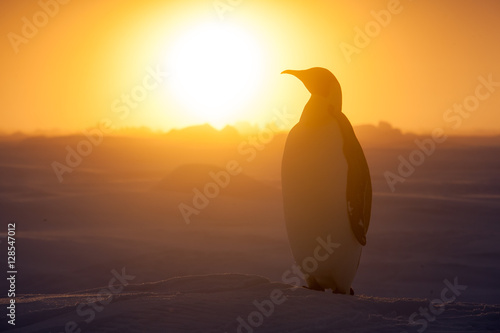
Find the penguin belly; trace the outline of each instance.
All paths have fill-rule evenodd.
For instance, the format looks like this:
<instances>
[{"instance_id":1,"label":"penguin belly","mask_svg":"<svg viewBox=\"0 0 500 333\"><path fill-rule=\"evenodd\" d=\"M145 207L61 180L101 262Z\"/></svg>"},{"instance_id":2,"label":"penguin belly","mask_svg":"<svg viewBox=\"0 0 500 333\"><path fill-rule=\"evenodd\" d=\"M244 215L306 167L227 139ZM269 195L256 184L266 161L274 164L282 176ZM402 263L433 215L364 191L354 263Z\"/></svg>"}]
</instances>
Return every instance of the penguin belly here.
<instances>
[{"instance_id":1,"label":"penguin belly","mask_svg":"<svg viewBox=\"0 0 500 333\"><path fill-rule=\"evenodd\" d=\"M349 293L351 285L357 270L362 248L351 229L347 209L346 191L348 166L343 150L343 140L340 127L334 117L315 126L299 123L289 132L285 147L282 165L282 187L286 227L292 252L296 262L301 268L309 284L318 284L322 288L345 294ZM330 254L318 239L326 243L334 243L338 244Z\"/></svg>"}]
</instances>

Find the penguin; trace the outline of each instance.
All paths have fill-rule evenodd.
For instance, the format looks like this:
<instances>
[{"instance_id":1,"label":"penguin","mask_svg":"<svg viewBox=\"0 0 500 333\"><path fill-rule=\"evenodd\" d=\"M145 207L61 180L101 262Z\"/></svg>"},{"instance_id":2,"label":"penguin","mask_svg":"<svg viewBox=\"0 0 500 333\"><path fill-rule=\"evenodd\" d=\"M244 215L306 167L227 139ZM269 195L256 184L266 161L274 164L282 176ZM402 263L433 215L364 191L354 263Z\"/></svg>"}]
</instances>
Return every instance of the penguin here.
<instances>
[{"instance_id":1,"label":"penguin","mask_svg":"<svg viewBox=\"0 0 500 333\"><path fill-rule=\"evenodd\" d=\"M349 121L342 111L342 93L340 84L334 75L325 68L316 67L305 70L285 70L280 74L290 74L300 79L312 96L305 106L299 121L290 131L287 137L283 155L281 173L284 215L288 237L293 256L304 275L307 284L306 288L323 291L330 288L333 293L355 295L351 285L359 265L362 249L366 244L366 236L370 221L372 197L371 177L365 155ZM328 251L320 254L321 246Z\"/></svg>"}]
</instances>

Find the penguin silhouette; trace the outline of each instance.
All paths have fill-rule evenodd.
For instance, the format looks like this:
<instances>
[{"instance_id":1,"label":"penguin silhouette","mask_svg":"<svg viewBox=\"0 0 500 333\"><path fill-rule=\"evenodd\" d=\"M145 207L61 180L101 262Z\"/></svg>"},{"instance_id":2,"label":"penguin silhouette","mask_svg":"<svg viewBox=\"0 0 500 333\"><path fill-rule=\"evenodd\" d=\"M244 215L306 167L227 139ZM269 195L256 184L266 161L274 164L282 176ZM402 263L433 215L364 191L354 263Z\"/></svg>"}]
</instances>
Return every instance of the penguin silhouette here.
<instances>
[{"instance_id":1,"label":"penguin silhouette","mask_svg":"<svg viewBox=\"0 0 500 333\"><path fill-rule=\"evenodd\" d=\"M369 225L371 211L372 191L370 174L366 158L349 121L342 111L342 94L340 84L334 75L327 69L316 67L305 70L286 70L281 74L290 74L300 79L311 94L298 123L292 128L287 137L282 163L282 186L285 221L291 249L296 262L304 274L309 289L320 290L331 289L335 293L354 295L351 285L357 271L363 246L366 244L366 235Z\"/></svg>"}]
</instances>

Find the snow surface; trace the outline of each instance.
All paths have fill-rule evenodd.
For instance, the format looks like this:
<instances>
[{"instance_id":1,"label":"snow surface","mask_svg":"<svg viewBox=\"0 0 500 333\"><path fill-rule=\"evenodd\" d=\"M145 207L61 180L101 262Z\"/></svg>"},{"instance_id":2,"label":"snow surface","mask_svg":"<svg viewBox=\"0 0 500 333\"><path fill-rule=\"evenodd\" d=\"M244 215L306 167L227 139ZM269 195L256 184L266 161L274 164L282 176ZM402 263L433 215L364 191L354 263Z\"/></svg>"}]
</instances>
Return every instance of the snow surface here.
<instances>
[{"instance_id":1,"label":"snow surface","mask_svg":"<svg viewBox=\"0 0 500 333\"><path fill-rule=\"evenodd\" d=\"M28 295L19 300L19 306L28 311L18 319L25 327L9 331L13 333L50 332L64 332L64 325L69 322L75 322L75 332L122 332L295 332L417 332L423 325L409 325L409 316L421 308L429 308L429 300L420 299L338 295L326 292L319 292L281 283L272 282L261 276L234 274L191 276L174 278L154 283L130 284L118 295L114 295L111 301L88 323L89 316L79 316L76 309L79 304L97 300L99 289L88 290L72 294L58 295ZM499 331L500 306L457 302L443 305L443 311L431 322L426 322L425 332L462 332ZM248 324L250 320L254 326L240 327L239 317ZM265 315L259 314L255 302L263 305ZM271 299L278 300L279 304L269 305ZM414 320L424 320L421 315Z\"/></svg>"},{"instance_id":2,"label":"snow surface","mask_svg":"<svg viewBox=\"0 0 500 333\"><path fill-rule=\"evenodd\" d=\"M16 284L16 327L7 324L7 298L0 298L0 332L66 332L340 332L500 332L500 246L499 165L500 147L468 147L470 138L456 146L442 147L392 192L388 188L383 172L397 170L398 156L407 156L415 148L411 139L408 147L366 149L374 187L372 219L359 269L352 286L356 293L354 297L312 291L291 285L282 276L293 264L284 223L279 185L279 171L284 139L278 137L250 163L237 153L238 139L224 148L201 150L198 142L191 145L109 138L83 166L66 178L63 184L58 183L48 165L59 157L68 144L76 145L79 139L31 139L22 144L0 144L0 153L8 163L0 163L0 211L3 217L0 232L0 266L5 267L6 225L11 219L17 220L16 255L18 272ZM231 184L187 225L179 212L179 204L193 202L193 187L202 187L210 178L207 170L217 171L233 158L241 162L246 177L232 179ZM100 298L99 293L108 288L114 271L123 269L135 278L119 292ZM439 303L447 281L455 282L468 288L449 303ZM271 299L276 301L271 315L259 314L256 303L265 305L263 312L269 311ZM6 297L7 282L3 277L0 281L0 297ZM203 163L192 168L175 168L189 163ZM443 294L450 299L453 295L448 291ZM208 169L203 164L215 163Z\"/></svg>"}]
</instances>

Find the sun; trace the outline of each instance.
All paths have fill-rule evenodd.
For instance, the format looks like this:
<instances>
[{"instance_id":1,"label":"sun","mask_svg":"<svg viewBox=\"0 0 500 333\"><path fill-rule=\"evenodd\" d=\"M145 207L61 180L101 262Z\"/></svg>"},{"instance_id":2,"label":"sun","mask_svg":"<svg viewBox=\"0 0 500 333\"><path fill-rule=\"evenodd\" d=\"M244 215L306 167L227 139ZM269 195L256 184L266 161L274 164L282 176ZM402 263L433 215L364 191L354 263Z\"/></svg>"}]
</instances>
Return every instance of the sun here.
<instances>
[{"instance_id":1,"label":"sun","mask_svg":"<svg viewBox=\"0 0 500 333\"><path fill-rule=\"evenodd\" d=\"M221 22L200 24L181 35L169 48L168 66L172 81L173 94L184 107L187 116L196 122L209 123L218 128L234 122L242 120L243 114L252 100L258 93L263 74L262 61L262 49L248 30Z\"/></svg>"}]
</instances>

